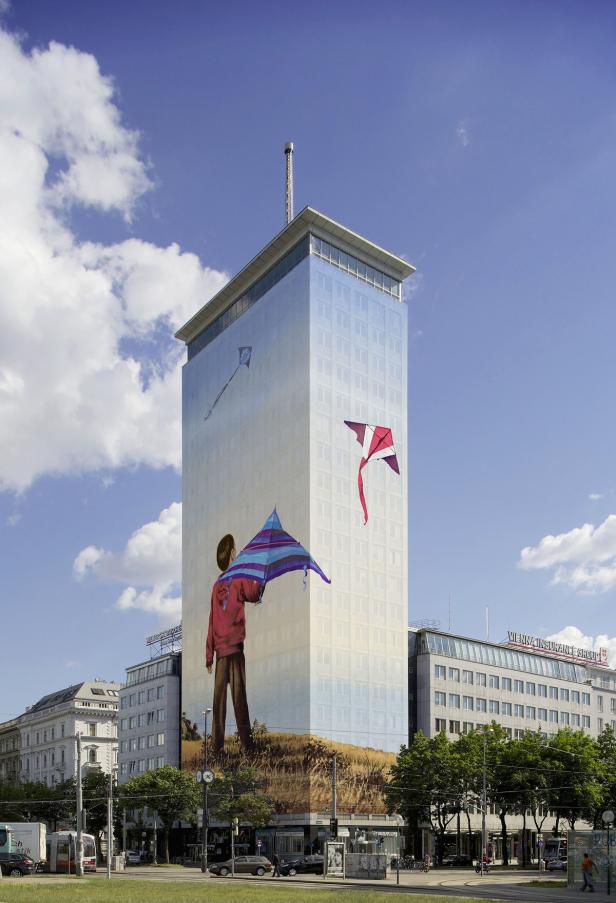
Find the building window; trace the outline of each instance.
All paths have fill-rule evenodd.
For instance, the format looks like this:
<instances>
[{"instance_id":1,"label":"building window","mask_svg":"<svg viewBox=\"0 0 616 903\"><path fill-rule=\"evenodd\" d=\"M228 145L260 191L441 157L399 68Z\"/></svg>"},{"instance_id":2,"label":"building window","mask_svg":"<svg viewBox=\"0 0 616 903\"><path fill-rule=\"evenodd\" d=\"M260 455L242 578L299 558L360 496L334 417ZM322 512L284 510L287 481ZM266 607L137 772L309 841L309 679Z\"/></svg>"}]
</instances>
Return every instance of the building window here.
<instances>
[{"instance_id":1,"label":"building window","mask_svg":"<svg viewBox=\"0 0 616 903\"><path fill-rule=\"evenodd\" d=\"M137 725L137 721L136 716L131 716L129 719L129 729L135 729Z\"/></svg>"},{"instance_id":2,"label":"building window","mask_svg":"<svg viewBox=\"0 0 616 903\"><path fill-rule=\"evenodd\" d=\"M597 697L598 706L598 710L603 713L603 696L599 695Z\"/></svg>"},{"instance_id":3,"label":"building window","mask_svg":"<svg viewBox=\"0 0 616 903\"><path fill-rule=\"evenodd\" d=\"M147 701L150 702L154 700L155 698L155 689L152 687L147 689Z\"/></svg>"},{"instance_id":4,"label":"building window","mask_svg":"<svg viewBox=\"0 0 616 903\"><path fill-rule=\"evenodd\" d=\"M547 685L543 684L538 684L538 694L540 697L547 698Z\"/></svg>"},{"instance_id":5,"label":"building window","mask_svg":"<svg viewBox=\"0 0 616 903\"><path fill-rule=\"evenodd\" d=\"M145 703L145 690L141 690L138 694L138 704L141 704L140 705Z\"/></svg>"},{"instance_id":6,"label":"building window","mask_svg":"<svg viewBox=\"0 0 616 903\"><path fill-rule=\"evenodd\" d=\"M581 717L580 715L576 713L572 713L571 717L571 721L572 727L576 728L580 728L581 724Z\"/></svg>"},{"instance_id":7,"label":"building window","mask_svg":"<svg viewBox=\"0 0 616 903\"><path fill-rule=\"evenodd\" d=\"M157 722L164 722L165 720L165 709L158 709L157 712Z\"/></svg>"},{"instance_id":8,"label":"building window","mask_svg":"<svg viewBox=\"0 0 616 903\"><path fill-rule=\"evenodd\" d=\"M515 704L514 707L514 717L520 718L524 718L524 706L519 704Z\"/></svg>"},{"instance_id":9,"label":"building window","mask_svg":"<svg viewBox=\"0 0 616 903\"><path fill-rule=\"evenodd\" d=\"M137 744L137 748L140 750L145 749L146 745L146 740L145 736L139 736Z\"/></svg>"},{"instance_id":10,"label":"building window","mask_svg":"<svg viewBox=\"0 0 616 903\"><path fill-rule=\"evenodd\" d=\"M567 712L561 712L560 715L560 724L563 725L567 726L570 724L570 720L569 713Z\"/></svg>"},{"instance_id":11,"label":"building window","mask_svg":"<svg viewBox=\"0 0 616 903\"><path fill-rule=\"evenodd\" d=\"M449 732L453 734L461 734L460 727L460 721L454 720L449 720Z\"/></svg>"},{"instance_id":12,"label":"building window","mask_svg":"<svg viewBox=\"0 0 616 903\"><path fill-rule=\"evenodd\" d=\"M590 716L584 715L582 717L582 727L588 729L591 727ZM599 732L601 732L602 728L601 729L600 727Z\"/></svg>"},{"instance_id":13,"label":"building window","mask_svg":"<svg viewBox=\"0 0 616 903\"><path fill-rule=\"evenodd\" d=\"M466 710L474 710L474 701L473 697L464 695L463 698L463 708Z\"/></svg>"},{"instance_id":14,"label":"building window","mask_svg":"<svg viewBox=\"0 0 616 903\"><path fill-rule=\"evenodd\" d=\"M474 681L473 680L473 672L469 670L462 670L462 677L463 683L472 685Z\"/></svg>"},{"instance_id":15,"label":"building window","mask_svg":"<svg viewBox=\"0 0 616 903\"><path fill-rule=\"evenodd\" d=\"M165 744L165 733L160 731L157 735L157 746L161 746Z\"/></svg>"},{"instance_id":16,"label":"building window","mask_svg":"<svg viewBox=\"0 0 616 903\"><path fill-rule=\"evenodd\" d=\"M553 699L557 699L558 697L558 688L554 686L550 686L549 689L549 698Z\"/></svg>"},{"instance_id":17,"label":"building window","mask_svg":"<svg viewBox=\"0 0 616 903\"><path fill-rule=\"evenodd\" d=\"M121 740L120 743L120 752L124 753L125 752L127 751L127 741L125 740Z\"/></svg>"},{"instance_id":18,"label":"building window","mask_svg":"<svg viewBox=\"0 0 616 903\"><path fill-rule=\"evenodd\" d=\"M88 723L88 736L91 737L96 737L97 731L97 727L96 723Z\"/></svg>"},{"instance_id":19,"label":"building window","mask_svg":"<svg viewBox=\"0 0 616 903\"><path fill-rule=\"evenodd\" d=\"M132 708L136 703L136 694L134 693L133 692L130 696L129 700L129 704Z\"/></svg>"},{"instance_id":20,"label":"building window","mask_svg":"<svg viewBox=\"0 0 616 903\"><path fill-rule=\"evenodd\" d=\"M590 693L588 692L582 692L582 704L585 705L590 705Z\"/></svg>"},{"instance_id":21,"label":"building window","mask_svg":"<svg viewBox=\"0 0 616 903\"><path fill-rule=\"evenodd\" d=\"M550 710L549 713L549 719L550 723L557 723L558 721L558 711L554 710Z\"/></svg>"},{"instance_id":22,"label":"building window","mask_svg":"<svg viewBox=\"0 0 616 903\"><path fill-rule=\"evenodd\" d=\"M145 726L146 722L146 714L144 713L140 713L138 717L138 727L142 727Z\"/></svg>"},{"instance_id":23,"label":"building window","mask_svg":"<svg viewBox=\"0 0 616 903\"><path fill-rule=\"evenodd\" d=\"M469 722L465 721L464 723L463 721L463 727L462 732L466 734L472 732L474 728L473 722Z\"/></svg>"},{"instance_id":24,"label":"building window","mask_svg":"<svg viewBox=\"0 0 616 903\"><path fill-rule=\"evenodd\" d=\"M91 747L88 751L88 762L91 764L95 764L97 761L97 750L92 748Z\"/></svg>"},{"instance_id":25,"label":"building window","mask_svg":"<svg viewBox=\"0 0 616 903\"><path fill-rule=\"evenodd\" d=\"M499 714L499 702L491 699L489 702L488 709L489 707L489 712L493 714Z\"/></svg>"},{"instance_id":26,"label":"building window","mask_svg":"<svg viewBox=\"0 0 616 903\"><path fill-rule=\"evenodd\" d=\"M522 739L522 738L524 734L524 730L522 729L515 729L514 734L514 738L517 739Z\"/></svg>"},{"instance_id":27,"label":"building window","mask_svg":"<svg viewBox=\"0 0 616 903\"><path fill-rule=\"evenodd\" d=\"M165 695L165 689L164 685L158 685L156 689L157 695L157 699L163 699Z\"/></svg>"},{"instance_id":28,"label":"building window","mask_svg":"<svg viewBox=\"0 0 616 903\"><path fill-rule=\"evenodd\" d=\"M569 702L569 690L565 688L561 688L560 691L560 700L563 701Z\"/></svg>"},{"instance_id":29,"label":"building window","mask_svg":"<svg viewBox=\"0 0 616 903\"><path fill-rule=\"evenodd\" d=\"M446 706L446 695L444 692L436 691L435 694L435 704L441 706Z\"/></svg>"},{"instance_id":30,"label":"building window","mask_svg":"<svg viewBox=\"0 0 616 903\"><path fill-rule=\"evenodd\" d=\"M460 694L453 694L449 693L449 706L453 708L460 708Z\"/></svg>"},{"instance_id":31,"label":"building window","mask_svg":"<svg viewBox=\"0 0 616 903\"><path fill-rule=\"evenodd\" d=\"M165 758L164 756L160 756L158 757L157 758L157 768L161 768L165 766Z\"/></svg>"},{"instance_id":32,"label":"building window","mask_svg":"<svg viewBox=\"0 0 616 903\"><path fill-rule=\"evenodd\" d=\"M481 686L485 687L487 684L487 678L486 673L482 672L476 672L475 676L476 680L475 681L477 686Z\"/></svg>"},{"instance_id":33,"label":"building window","mask_svg":"<svg viewBox=\"0 0 616 903\"><path fill-rule=\"evenodd\" d=\"M514 692L519 693L524 693L524 682L521 680L515 679L514 682Z\"/></svg>"},{"instance_id":34,"label":"building window","mask_svg":"<svg viewBox=\"0 0 616 903\"><path fill-rule=\"evenodd\" d=\"M572 690L571 693L571 702L574 704L579 704L580 702L580 692L576 690ZM616 700L612 700L613 704Z\"/></svg>"},{"instance_id":35,"label":"building window","mask_svg":"<svg viewBox=\"0 0 616 903\"><path fill-rule=\"evenodd\" d=\"M437 734L441 732L446 731L446 720L437 718L435 721L435 728Z\"/></svg>"},{"instance_id":36,"label":"building window","mask_svg":"<svg viewBox=\"0 0 616 903\"><path fill-rule=\"evenodd\" d=\"M499 689L500 682L498 676L490 673L489 678L489 687L493 689Z\"/></svg>"},{"instance_id":37,"label":"building window","mask_svg":"<svg viewBox=\"0 0 616 903\"><path fill-rule=\"evenodd\" d=\"M143 774L146 770L146 760L144 759L140 759L138 763L138 771Z\"/></svg>"},{"instance_id":38,"label":"building window","mask_svg":"<svg viewBox=\"0 0 616 903\"><path fill-rule=\"evenodd\" d=\"M502 680L502 690L505 691L511 692L512 688L512 679L507 677L503 677Z\"/></svg>"},{"instance_id":39,"label":"building window","mask_svg":"<svg viewBox=\"0 0 616 903\"><path fill-rule=\"evenodd\" d=\"M435 678L440 679L446 679L446 666L436 664L434 669L435 673Z\"/></svg>"},{"instance_id":40,"label":"building window","mask_svg":"<svg viewBox=\"0 0 616 903\"><path fill-rule=\"evenodd\" d=\"M479 712L486 712L487 710L487 703L486 699L478 698L476 701L476 710Z\"/></svg>"},{"instance_id":41,"label":"building window","mask_svg":"<svg viewBox=\"0 0 616 903\"><path fill-rule=\"evenodd\" d=\"M536 716L536 708L533 706L527 706L526 709L526 718L528 719L535 720Z\"/></svg>"},{"instance_id":42,"label":"building window","mask_svg":"<svg viewBox=\"0 0 616 903\"><path fill-rule=\"evenodd\" d=\"M526 682L526 693L529 695L536 695L536 686L534 682Z\"/></svg>"},{"instance_id":43,"label":"building window","mask_svg":"<svg viewBox=\"0 0 616 903\"><path fill-rule=\"evenodd\" d=\"M155 722L155 717L156 713L152 710L147 713L147 724L151 724Z\"/></svg>"},{"instance_id":44,"label":"building window","mask_svg":"<svg viewBox=\"0 0 616 903\"><path fill-rule=\"evenodd\" d=\"M545 708L539 708L538 711L538 720L543 721L547 721L547 709Z\"/></svg>"},{"instance_id":45,"label":"building window","mask_svg":"<svg viewBox=\"0 0 616 903\"><path fill-rule=\"evenodd\" d=\"M509 702L505 702L501 703L501 711L503 715L510 716L512 715L512 704Z\"/></svg>"}]
</instances>

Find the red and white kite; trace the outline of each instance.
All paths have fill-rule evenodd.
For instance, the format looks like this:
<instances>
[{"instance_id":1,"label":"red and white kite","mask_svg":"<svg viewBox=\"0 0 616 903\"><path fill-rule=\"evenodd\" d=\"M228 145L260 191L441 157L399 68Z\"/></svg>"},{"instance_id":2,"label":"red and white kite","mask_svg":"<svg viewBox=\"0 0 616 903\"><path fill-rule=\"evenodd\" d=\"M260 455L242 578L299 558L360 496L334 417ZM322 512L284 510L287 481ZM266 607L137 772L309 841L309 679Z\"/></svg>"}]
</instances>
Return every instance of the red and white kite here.
<instances>
[{"instance_id":1,"label":"red and white kite","mask_svg":"<svg viewBox=\"0 0 616 903\"><path fill-rule=\"evenodd\" d=\"M399 474L399 467L393 441L391 429L383 426L373 426L368 424L349 421L344 420L345 424L355 432L358 441L362 446L363 450L358 473L358 482L359 494L365 518L364 525L368 521L368 513L363 488L362 470L368 461L381 459L389 465L393 471Z\"/></svg>"}]
</instances>

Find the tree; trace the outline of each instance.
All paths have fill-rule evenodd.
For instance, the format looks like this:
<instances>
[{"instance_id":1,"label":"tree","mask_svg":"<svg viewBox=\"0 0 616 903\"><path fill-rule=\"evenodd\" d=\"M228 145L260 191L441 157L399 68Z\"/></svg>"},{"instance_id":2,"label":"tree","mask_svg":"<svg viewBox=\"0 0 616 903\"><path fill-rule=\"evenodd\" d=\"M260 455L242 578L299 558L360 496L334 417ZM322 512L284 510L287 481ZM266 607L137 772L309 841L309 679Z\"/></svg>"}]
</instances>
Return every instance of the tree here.
<instances>
[{"instance_id":1,"label":"tree","mask_svg":"<svg viewBox=\"0 0 616 903\"><path fill-rule=\"evenodd\" d=\"M440 732L435 738L428 738L419 731L413 738L408 747L403 746L391 771L391 780L384 785L384 795L389 811L401 812L407 819L411 828L418 829L421 824L428 822L436 838L436 848L437 860L441 863L444 852L446 829L463 804L464 785L458 770L459 760L451 743L444 732Z\"/></svg>"},{"instance_id":2,"label":"tree","mask_svg":"<svg viewBox=\"0 0 616 903\"><path fill-rule=\"evenodd\" d=\"M201 802L201 791L192 774L182 772L170 765L130 778L120 789L121 796L125 798L127 807L134 808L145 806L158 813L163 822L164 848L164 860L169 863L169 840L170 830L175 820L196 821L196 814Z\"/></svg>"},{"instance_id":3,"label":"tree","mask_svg":"<svg viewBox=\"0 0 616 903\"><path fill-rule=\"evenodd\" d=\"M593 824L595 828L603 828L601 816L606 809L614 810L616 806L616 735L612 726L606 726L596 741L600 784L600 796L594 813Z\"/></svg>"},{"instance_id":4,"label":"tree","mask_svg":"<svg viewBox=\"0 0 616 903\"><path fill-rule=\"evenodd\" d=\"M545 744L545 761L548 768L549 781L548 796L550 808L556 811L554 834L558 835L560 819L566 819L572 831L577 820L583 818L591 821L601 799L601 790L599 782L601 768L597 742L582 731L574 731L567 728L560 731Z\"/></svg>"},{"instance_id":5,"label":"tree","mask_svg":"<svg viewBox=\"0 0 616 903\"><path fill-rule=\"evenodd\" d=\"M243 768L217 776L210 786L209 797L211 801L209 807L211 813L221 821L232 825L235 818L241 823L250 823L256 827L266 826L271 820L275 810L271 800L259 792L260 786L255 768Z\"/></svg>"}]
</instances>

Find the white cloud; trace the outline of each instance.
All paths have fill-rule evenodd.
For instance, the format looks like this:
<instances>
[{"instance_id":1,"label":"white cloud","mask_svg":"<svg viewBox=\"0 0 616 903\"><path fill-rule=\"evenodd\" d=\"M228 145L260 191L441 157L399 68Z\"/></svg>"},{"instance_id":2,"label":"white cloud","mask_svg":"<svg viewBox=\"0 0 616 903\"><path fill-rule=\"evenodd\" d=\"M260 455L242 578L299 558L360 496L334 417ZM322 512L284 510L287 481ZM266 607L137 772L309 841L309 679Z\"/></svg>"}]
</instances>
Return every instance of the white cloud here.
<instances>
[{"instance_id":1,"label":"white cloud","mask_svg":"<svg viewBox=\"0 0 616 903\"><path fill-rule=\"evenodd\" d=\"M558 632L547 637L548 640L564 643L588 650L597 651L601 648L606 648L608 651L608 660L611 668L616 668L616 637L610 637L606 634L600 634L594 637L583 633L580 629L569 624Z\"/></svg>"},{"instance_id":2,"label":"white cloud","mask_svg":"<svg viewBox=\"0 0 616 903\"><path fill-rule=\"evenodd\" d=\"M121 610L134 608L157 614L170 623L180 620L181 614L181 596L179 592L181 567L182 503L173 503L161 512L157 520L147 523L135 531L128 540L123 551L117 554L92 545L82 549L74 560L73 571L76 578L81 580L90 575L104 582L127 584L116 601L116 607Z\"/></svg>"},{"instance_id":3,"label":"white cloud","mask_svg":"<svg viewBox=\"0 0 616 903\"><path fill-rule=\"evenodd\" d=\"M196 255L182 252L177 245L161 248L135 238L107 246L80 240L67 225L70 207L85 206L130 220L140 197L151 187L147 168L139 156L138 135L122 123L111 80L102 74L94 56L54 43L26 54L16 38L0 28L0 346L0 490L22 491L43 474L73 474L143 464L156 468L180 466L180 372L184 352L171 333L224 284L226 275L203 266Z\"/></svg>"},{"instance_id":4,"label":"white cloud","mask_svg":"<svg viewBox=\"0 0 616 903\"><path fill-rule=\"evenodd\" d=\"M599 493L590 493L588 497L590 499L588 500L597 501L603 498L603 494Z\"/></svg>"},{"instance_id":5,"label":"white cloud","mask_svg":"<svg viewBox=\"0 0 616 903\"><path fill-rule=\"evenodd\" d=\"M553 569L552 585L566 585L581 593L595 593L606 592L616 586L616 515L610 515L597 527L591 524L585 524L566 533L544 536L536 547L527 547L522 550L518 566L524 570Z\"/></svg>"},{"instance_id":6,"label":"white cloud","mask_svg":"<svg viewBox=\"0 0 616 903\"><path fill-rule=\"evenodd\" d=\"M471 142L470 136L467 124L463 121L458 123L456 130L456 137L460 145L465 148L469 146Z\"/></svg>"}]
</instances>

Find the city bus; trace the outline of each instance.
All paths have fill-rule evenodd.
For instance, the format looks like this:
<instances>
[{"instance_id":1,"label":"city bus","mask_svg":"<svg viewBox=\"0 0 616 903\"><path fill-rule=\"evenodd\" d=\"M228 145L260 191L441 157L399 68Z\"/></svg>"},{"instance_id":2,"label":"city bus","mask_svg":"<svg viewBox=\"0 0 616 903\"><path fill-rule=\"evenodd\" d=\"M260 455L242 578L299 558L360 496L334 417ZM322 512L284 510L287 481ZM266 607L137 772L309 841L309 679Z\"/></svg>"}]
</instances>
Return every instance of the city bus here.
<instances>
[{"instance_id":1,"label":"city bus","mask_svg":"<svg viewBox=\"0 0 616 903\"><path fill-rule=\"evenodd\" d=\"M57 873L75 873L76 867L76 847L77 835L75 831L60 831L47 834L47 871ZM83 845L83 865L84 871L96 871L97 860L95 839L93 835L82 833Z\"/></svg>"}]
</instances>

